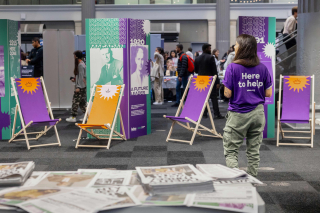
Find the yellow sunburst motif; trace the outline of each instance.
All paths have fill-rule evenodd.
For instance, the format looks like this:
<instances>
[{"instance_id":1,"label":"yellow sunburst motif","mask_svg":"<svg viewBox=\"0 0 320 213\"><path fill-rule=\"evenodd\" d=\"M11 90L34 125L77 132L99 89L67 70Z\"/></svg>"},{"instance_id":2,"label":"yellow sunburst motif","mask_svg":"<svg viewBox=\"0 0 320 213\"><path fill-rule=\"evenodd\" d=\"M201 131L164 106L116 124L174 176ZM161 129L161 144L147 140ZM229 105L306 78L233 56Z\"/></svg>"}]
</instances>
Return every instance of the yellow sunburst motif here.
<instances>
[{"instance_id":1,"label":"yellow sunburst motif","mask_svg":"<svg viewBox=\"0 0 320 213\"><path fill-rule=\"evenodd\" d=\"M107 86L102 86L99 88L98 86L98 89L101 89L98 91L100 94L100 98L103 98L109 100L109 98L112 99L115 94L119 92L118 89L119 89L117 85L112 85Z\"/></svg>"},{"instance_id":2,"label":"yellow sunburst motif","mask_svg":"<svg viewBox=\"0 0 320 213\"><path fill-rule=\"evenodd\" d=\"M210 85L211 79L210 81L210 76L197 76L197 79L196 77L194 82L193 82L195 85L195 90L196 88L199 92L199 89L201 93L203 89L204 90Z\"/></svg>"},{"instance_id":3,"label":"yellow sunburst motif","mask_svg":"<svg viewBox=\"0 0 320 213\"><path fill-rule=\"evenodd\" d=\"M19 86L24 90L23 93L26 92L27 92L28 95L30 91L31 95L33 92L36 93L36 91L40 85L39 84L39 83L36 78L20 78L20 82L19 80L20 85L17 86Z\"/></svg>"},{"instance_id":4,"label":"yellow sunburst motif","mask_svg":"<svg viewBox=\"0 0 320 213\"><path fill-rule=\"evenodd\" d=\"M299 90L303 91L303 88L306 88L306 85L311 85L309 84L308 83L309 79L307 79L307 76L289 76L289 78L284 78L289 81L286 82L290 88L291 91L293 88L295 92L297 89L299 94Z\"/></svg>"}]
</instances>

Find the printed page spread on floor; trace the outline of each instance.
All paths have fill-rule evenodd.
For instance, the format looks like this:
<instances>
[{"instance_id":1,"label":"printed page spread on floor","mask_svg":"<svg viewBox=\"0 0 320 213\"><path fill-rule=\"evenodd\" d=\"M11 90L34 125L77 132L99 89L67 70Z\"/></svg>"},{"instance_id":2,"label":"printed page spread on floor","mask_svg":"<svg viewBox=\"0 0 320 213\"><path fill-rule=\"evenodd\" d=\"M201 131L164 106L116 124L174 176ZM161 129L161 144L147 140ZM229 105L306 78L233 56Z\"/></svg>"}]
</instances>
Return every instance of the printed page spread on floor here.
<instances>
[{"instance_id":1,"label":"printed page spread on floor","mask_svg":"<svg viewBox=\"0 0 320 213\"><path fill-rule=\"evenodd\" d=\"M94 179L90 182L88 186L99 186L118 185L123 185L123 186L131 184L130 183L131 178L132 174L132 171L120 170L105 170L101 169L99 170L83 169L79 169L78 172L96 172L98 173Z\"/></svg>"},{"instance_id":2,"label":"printed page spread on floor","mask_svg":"<svg viewBox=\"0 0 320 213\"><path fill-rule=\"evenodd\" d=\"M97 212L105 206L113 204L121 201L124 199L114 198L101 194L95 193L95 190L91 188L84 188L82 189L74 189L69 192L53 195L49 197L44 197L39 199L31 200L20 204L17 206L31 213L47 212L54 213L60 213L64 212L71 213L91 213Z\"/></svg>"},{"instance_id":3,"label":"printed page spread on floor","mask_svg":"<svg viewBox=\"0 0 320 213\"><path fill-rule=\"evenodd\" d=\"M249 185L243 185L245 186L231 187L217 187L215 192L210 193L196 194L189 194L186 200L185 204L191 207L208 208L224 210L239 212L256 213L258 212L258 208L257 195L256 188Z\"/></svg>"},{"instance_id":4,"label":"printed page spread on floor","mask_svg":"<svg viewBox=\"0 0 320 213\"><path fill-rule=\"evenodd\" d=\"M49 172L37 185L37 186L41 187L87 187L90 182L94 179L97 174L97 172L78 172L74 171L72 172L66 171L63 171L59 172Z\"/></svg>"},{"instance_id":5,"label":"printed page spread on floor","mask_svg":"<svg viewBox=\"0 0 320 213\"><path fill-rule=\"evenodd\" d=\"M27 162L10 163L6 163L0 164L0 185L13 184L20 183L20 184L24 182L28 177L28 176L33 170L35 166L34 162L32 161L25 161Z\"/></svg>"},{"instance_id":6,"label":"printed page spread on floor","mask_svg":"<svg viewBox=\"0 0 320 213\"><path fill-rule=\"evenodd\" d=\"M48 172L44 172L34 171L23 185L23 187L29 187L37 185L45 176Z\"/></svg>"},{"instance_id":7,"label":"printed page spread on floor","mask_svg":"<svg viewBox=\"0 0 320 213\"><path fill-rule=\"evenodd\" d=\"M197 164L196 166L199 170L200 171L212 178L221 180L224 179L232 179L242 177L246 177L247 175L247 173L245 171L234 169L224 166L220 164Z\"/></svg>"},{"instance_id":8,"label":"printed page spread on floor","mask_svg":"<svg viewBox=\"0 0 320 213\"><path fill-rule=\"evenodd\" d=\"M183 206L186 198L187 196L187 194L168 195L156 195L152 196L148 194L145 193L142 186L134 186L131 191L140 201L143 205L150 206Z\"/></svg>"}]
</instances>

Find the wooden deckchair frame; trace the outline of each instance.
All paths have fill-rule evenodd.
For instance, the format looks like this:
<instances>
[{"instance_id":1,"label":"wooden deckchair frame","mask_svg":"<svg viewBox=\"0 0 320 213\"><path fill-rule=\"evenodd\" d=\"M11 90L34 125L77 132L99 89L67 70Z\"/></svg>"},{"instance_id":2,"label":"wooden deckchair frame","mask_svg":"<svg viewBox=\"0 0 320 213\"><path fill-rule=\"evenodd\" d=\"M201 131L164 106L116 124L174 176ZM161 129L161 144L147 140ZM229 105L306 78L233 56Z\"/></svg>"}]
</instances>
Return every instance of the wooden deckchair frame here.
<instances>
[{"instance_id":1,"label":"wooden deckchair frame","mask_svg":"<svg viewBox=\"0 0 320 213\"><path fill-rule=\"evenodd\" d=\"M184 124L180 122L170 118L167 118L165 114L163 117L168 119L172 121L173 122L169 131L169 133L167 137L166 142L173 141L179 142L188 143L191 145L193 144L196 134L202 136L219 138L223 138L221 134L217 133L212 116L209 103L208 101L209 99L217 77L217 75L213 76L211 85L208 92L206 99L203 105L202 110L200 114L197 122L187 117L184 118L196 126L194 127L196 128L192 128L189 123ZM190 141L184 140L172 139L171 136L173 129L173 128L175 124L177 124L188 130L194 132ZM184 106L184 102L187 96L190 85L193 78L193 75L191 75L188 82L187 86L181 99L180 102L178 109L174 117L178 117L180 113ZM202 125L201 122L203 115L204 112L206 108L207 108L212 127L212 129L210 129ZM201 131L206 131L212 134L213 135L202 134ZM198 128L201 127L202 129Z\"/></svg>"},{"instance_id":2,"label":"wooden deckchair frame","mask_svg":"<svg viewBox=\"0 0 320 213\"><path fill-rule=\"evenodd\" d=\"M281 74L280 76L279 95L279 99L277 103L278 108L277 125L278 123L277 130L277 147L280 145L302 146L309 146L313 149L313 144L315 132L315 111L314 92L314 75L310 76L312 80L311 94L312 98L311 107L312 114L310 120L309 118L310 127L310 131L285 131L282 129L280 117L281 107L281 95L283 78L284 78ZM288 138L295 139L310 139L311 143L306 144L302 143L280 143L279 140L279 135L281 132L282 139ZM311 134L310 137L299 137L285 136L285 133L298 133Z\"/></svg>"},{"instance_id":3,"label":"wooden deckchair frame","mask_svg":"<svg viewBox=\"0 0 320 213\"><path fill-rule=\"evenodd\" d=\"M61 120L61 118L53 125L48 128L45 126L44 130L43 130L39 132L33 132L27 133L27 128L32 125L33 121L31 121L27 124L25 124L21 109L17 91L16 90L15 83L16 83L15 79L11 77L11 82L13 89L16 101L15 113L11 139L9 141L10 144L13 141L26 141L27 146L28 150L33 147L37 147L48 146L57 145L61 146L61 145L58 133L56 126ZM49 131L52 127L54 128L57 139L57 143L52 143L36 145L31 145L30 147L29 141L34 140L38 140L41 136L45 135L47 131ZM40 77L40 81L42 86L46 104L48 108L48 112L52 120L54 120L54 118L48 96L45 85L43 79L43 77ZM22 127L20 131L18 133L14 134L16 125L16 121L17 115L19 112ZM28 134L36 134L36 138L28 138ZM25 139L14 139L17 137L21 135L24 135Z\"/></svg>"},{"instance_id":4,"label":"wooden deckchair frame","mask_svg":"<svg viewBox=\"0 0 320 213\"><path fill-rule=\"evenodd\" d=\"M109 125L105 124L104 126L109 130L110 130L110 134L95 134L92 130L96 128L91 128L90 127L91 131L78 125L78 123L74 124L80 128L80 131L75 148L82 147L101 148L105 148L109 149L111 144L111 140L122 140L126 141L125 129L124 128L123 121L120 108L121 102L123 95L123 93L125 86L123 83L121 86L118 103L117 102L117 107L113 120L111 127ZM85 131L94 137L100 140L107 139L105 138L101 138L101 136L105 136L109 137L107 145L79 145L82 133L82 131ZM82 124L86 124L85 123L88 117L89 111L91 111L92 101L97 85L94 85L93 89L92 90L89 102L84 118ZM119 114L121 129L123 133L123 134L120 133L114 130L116 121L117 121L118 115ZM113 133L114 134L120 137L119 138L115 137L113 137Z\"/></svg>"}]
</instances>

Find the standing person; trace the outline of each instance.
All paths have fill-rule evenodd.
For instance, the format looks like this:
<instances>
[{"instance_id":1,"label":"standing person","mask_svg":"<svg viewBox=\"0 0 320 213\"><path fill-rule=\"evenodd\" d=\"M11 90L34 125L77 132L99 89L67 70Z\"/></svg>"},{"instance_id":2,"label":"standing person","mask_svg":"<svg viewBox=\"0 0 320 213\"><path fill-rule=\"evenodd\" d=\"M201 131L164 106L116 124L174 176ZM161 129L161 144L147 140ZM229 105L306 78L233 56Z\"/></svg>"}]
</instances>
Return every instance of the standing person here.
<instances>
[{"instance_id":1,"label":"standing person","mask_svg":"<svg viewBox=\"0 0 320 213\"><path fill-rule=\"evenodd\" d=\"M38 38L33 38L32 41L32 45L34 48L32 49L30 54L28 58L26 61L28 65L34 65L34 77L39 77L43 76L43 48L40 44L40 39Z\"/></svg>"},{"instance_id":2,"label":"standing person","mask_svg":"<svg viewBox=\"0 0 320 213\"><path fill-rule=\"evenodd\" d=\"M220 113L218 104L217 93L218 88L219 89L220 85L220 81L218 77L217 68L215 61L215 59L211 54L211 44L204 44L202 47L203 52L200 56L196 58L195 65L195 72L199 75L208 76L212 76L217 75L217 77L214 86L210 95L211 100L212 102L214 113L214 118L216 119L220 119L224 118ZM206 107L203 117L206 118L208 117L208 111Z\"/></svg>"},{"instance_id":3,"label":"standing person","mask_svg":"<svg viewBox=\"0 0 320 213\"><path fill-rule=\"evenodd\" d=\"M161 47L157 47L154 54L155 63L152 62L153 66L151 72L151 77L154 82L153 87L154 85L155 102L152 104L157 105L162 105L164 100L163 87L162 87L164 72L165 72L164 65L164 56L163 58L164 53L163 49Z\"/></svg>"},{"instance_id":4,"label":"standing person","mask_svg":"<svg viewBox=\"0 0 320 213\"><path fill-rule=\"evenodd\" d=\"M239 149L242 144L245 137L247 146L246 154L248 159L248 167L247 172L256 178L260 160L259 151L263 136L263 132L265 124L265 118L264 109L265 97L271 97L272 93L272 79L266 66L260 62L257 53L257 43L254 36L243 34L236 38L235 52L236 52L234 63L230 64L227 68L224 81L225 89L224 95L230 99L226 124L223 137L224 153L227 166L231 168L238 168L238 153Z\"/></svg>"},{"instance_id":5,"label":"standing person","mask_svg":"<svg viewBox=\"0 0 320 213\"><path fill-rule=\"evenodd\" d=\"M220 64L226 61L224 60L226 59L219 60L218 58L219 54L219 50L218 49L214 49L212 52L212 54L215 59L216 67L217 67L217 71L219 74L220 70Z\"/></svg>"},{"instance_id":6,"label":"standing person","mask_svg":"<svg viewBox=\"0 0 320 213\"><path fill-rule=\"evenodd\" d=\"M177 107L179 106L182 95L181 87L182 85L185 90L188 82L189 73L188 68L188 59L186 55L182 55L184 54L183 50L183 46L182 44L178 44L176 47L176 51L178 55L178 65L177 69L178 73L178 78L176 86L176 103L171 107ZM180 59L181 56L181 61Z\"/></svg>"},{"instance_id":7,"label":"standing person","mask_svg":"<svg viewBox=\"0 0 320 213\"><path fill-rule=\"evenodd\" d=\"M298 7L293 7L292 10L292 16L288 17L285 22L284 25L283 35L284 37L288 36L288 35L296 30L297 20L296 20L298 16ZM285 44L287 50L296 45L296 40L295 38L291 38L295 35L293 34L287 38L283 40L285 42L290 39L292 39L286 43Z\"/></svg>"},{"instance_id":8,"label":"standing person","mask_svg":"<svg viewBox=\"0 0 320 213\"><path fill-rule=\"evenodd\" d=\"M187 52L185 53L192 58L193 59L194 59L193 52L192 54L192 49L193 48L189 47Z\"/></svg>"},{"instance_id":9,"label":"standing person","mask_svg":"<svg viewBox=\"0 0 320 213\"><path fill-rule=\"evenodd\" d=\"M170 53L170 59L171 59L173 64L172 64L175 69L177 69L178 64L178 60L176 51L174 50L173 49Z\"/></svg>"},{"instance_id":10,"label":"standing person","mask_svg":"<svg viewBox=\"0 0 320 213\"><path fill-rule=\"evenodd\" d=\"M74 74L75 77L70 80L75 83L75 89L72 102L72 108L71 117L67 118L66 121L69 122L76 122L76 117L78 113L79 106L81 110L84 114L86 111L86 106L87 102L86 97L86 66L82 60L83 54L82 56L82 52L78 50L74 52L75 63Z\"/></svg>"},{"instance_id":11,"label":"standing person","mask_svg":"<svg viewBox=\"0 0 320 213\"><path fill-rule=\"evenodd\" d=\"M234 46L234 44L231 48L230 46L230 51L231 51L228 55L227 60L224 64L224 70L226 70L228 66L228 65L232 63L235 57L235 49L233 48Z\"/></svg>"}]
</instances>

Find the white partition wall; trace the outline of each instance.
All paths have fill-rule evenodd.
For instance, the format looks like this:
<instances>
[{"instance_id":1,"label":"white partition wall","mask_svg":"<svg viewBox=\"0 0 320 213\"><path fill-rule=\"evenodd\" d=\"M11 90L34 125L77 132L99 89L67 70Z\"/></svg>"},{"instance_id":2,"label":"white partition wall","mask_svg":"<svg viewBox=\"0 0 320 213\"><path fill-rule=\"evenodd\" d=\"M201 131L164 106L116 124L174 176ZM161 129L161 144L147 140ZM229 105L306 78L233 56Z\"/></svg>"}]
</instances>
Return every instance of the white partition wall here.
<instances>
[{"instance_id":1,"label":"white partition wall","mask_svg":"<svg viewBox=\"0 0 320 213\"><path fill-rule=\"evenodd\" d=\"M57 109L62 109L71 108L73 92L74 92L74 86L69 79L73 76L74 64L74 59L73 55L74 49L74 32L69 30L47 30L43 32L44 47L44 51L43 55L44 59L44 78L46 85L49 98L51 102L52 108Z\"/></svg>"}]
</instances>

